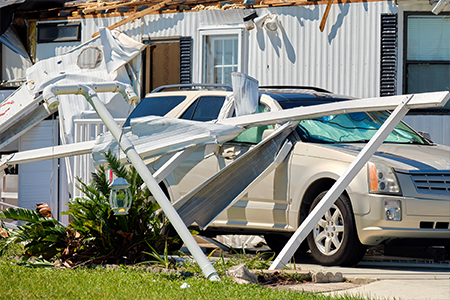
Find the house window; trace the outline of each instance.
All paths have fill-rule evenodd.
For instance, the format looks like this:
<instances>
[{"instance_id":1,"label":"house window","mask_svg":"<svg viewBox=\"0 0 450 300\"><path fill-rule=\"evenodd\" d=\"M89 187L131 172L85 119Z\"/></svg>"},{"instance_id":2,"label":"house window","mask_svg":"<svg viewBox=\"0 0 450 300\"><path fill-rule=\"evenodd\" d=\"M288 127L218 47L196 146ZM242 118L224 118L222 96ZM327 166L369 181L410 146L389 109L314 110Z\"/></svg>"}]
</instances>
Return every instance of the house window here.
<instances>
[{"instance_id":1,"label":"house window","mask_svg":"<svg viewBox=\"0 0 450 300\"><path fill-rule=\"evenodd\" d=\"M449 14L443 13L436 15L428 13L405 13L405 58L404 71L405 77L404 92L408 94L414 93L450 90L450 25Z\"/></svg>"},{"instance_id":2,"label":"house window","mask_svg":"<svg viewBox=\"0 0 450 300\"><path fill-rule=\"evenodd\" d=\"M58 23L46 23L38 24L37 29L37 43L63 42L76 41L81 41L81 22L73 22L69 23L65 22L60 22Z\"/></svg>"},{"instance_id":3,"label":"house window","mask_svg":"<svg viewBox=\"0 0 450 300\"><path fill-rule=\"evenodd\" d=\"M206 83L231 84L231 73L237 71L242 72L242 33L243 29L223 29L221 30L206 30L200 32L202 41L201 50L202 65L201 76L202 82Z\"/></svg>"}]
</instances>

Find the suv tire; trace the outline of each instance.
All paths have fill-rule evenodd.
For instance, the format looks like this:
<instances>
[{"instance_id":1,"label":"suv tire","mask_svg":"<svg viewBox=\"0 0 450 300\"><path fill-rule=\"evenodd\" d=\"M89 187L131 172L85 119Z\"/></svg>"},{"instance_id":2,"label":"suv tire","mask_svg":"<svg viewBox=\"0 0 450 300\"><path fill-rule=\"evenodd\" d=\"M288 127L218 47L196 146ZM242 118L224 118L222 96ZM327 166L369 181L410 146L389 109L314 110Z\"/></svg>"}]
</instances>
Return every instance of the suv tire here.
<instances>
[{"instance_id":1,"label":"suv tire","mask_svg":"<svg viewBox=\"0 0 450 300\"><path fill-rule=\"evenodd\" d=\"M351 266L356 264L361 260L365 253L367 246L362 245L359 240L356 229L351 203L349 199L344 195L340 195L333 205L316 225L312 231L308 236L307 239L313 258L322 265L328 265ZM316 197L311 206L310 213L313 209L325 195L327 191L324 191Z\"/></svg>"}]
</instances>

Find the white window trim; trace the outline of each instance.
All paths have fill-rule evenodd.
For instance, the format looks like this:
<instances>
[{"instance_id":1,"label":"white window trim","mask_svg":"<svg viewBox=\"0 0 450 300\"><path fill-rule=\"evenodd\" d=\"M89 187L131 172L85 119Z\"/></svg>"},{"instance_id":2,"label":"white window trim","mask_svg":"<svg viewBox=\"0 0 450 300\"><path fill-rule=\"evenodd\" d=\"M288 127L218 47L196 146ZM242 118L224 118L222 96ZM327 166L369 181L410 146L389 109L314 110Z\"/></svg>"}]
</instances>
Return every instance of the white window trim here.
<instances>
[{"instance_id":1,"label":"white window trim","mask_svg":"<svg viewBox=\"0 0 450 300\"><path fill-rule=\"evenodd\" d=\"M199 51L198 52L197 61L198 63L197 82L203 82L203 58L204 52L203 41L206 36L234 35L238 35L238 72L242 72L245 73L247 69L243 59L246 48L246 44L244 40L244 36L246 29L240 26L238 27L219 27L201 28L199 29L198 40L199 40L198 47Z\"/></svg>"}]
</instances>

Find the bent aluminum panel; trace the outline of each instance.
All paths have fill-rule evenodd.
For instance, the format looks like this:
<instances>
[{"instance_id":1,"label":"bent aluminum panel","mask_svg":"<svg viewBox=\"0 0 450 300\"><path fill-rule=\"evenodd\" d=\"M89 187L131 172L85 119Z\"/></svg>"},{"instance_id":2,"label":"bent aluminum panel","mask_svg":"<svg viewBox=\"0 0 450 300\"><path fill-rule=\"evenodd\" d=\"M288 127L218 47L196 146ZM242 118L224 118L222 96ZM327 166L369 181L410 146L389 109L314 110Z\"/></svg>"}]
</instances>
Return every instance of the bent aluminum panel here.
<instances>
[{"instance_id":1,"label":"bent aluminum panel","mask_svg":"<svg viewBox=\"0 0 450 300\"><path fill-rule=\"evenodd\" d=\"M127 128L121 136L126 137L135 146L136 150L144 159L161 155L180 151L195 146L210 144L222 143L232 139L239 135L244 129L238 127L216 123L204 122L200 122L188 120L154 116L149 116L131 120L131 131ZM101 155L101 152L107 152L109 148L114 153L118 153L119 149L117 141L113 137L111 133L107 132L97 137L93 152L94 164L98 165L106 162L105 158Z\"/></svg>"},{"instance_id":2,"label":"bent aluminum panel","mask_svg":"<svg viewBox=\"0 0 450 300\"><path fill-rule=\"evenodd\" d=\"M202 230L206 227L223 211L239 199L252 184L262 176L267 173L266 170L270 168L277 159L277 154L281 144L292 131L292 123L286 123L264 140L209 179L173 204L175 208L187 226L191 225L194 221ZM285 157L289 151L281 151Z\"/></svg>"},{"instance_id":3,"label":"bent aluminum panel","mask_svg":"<svg viewBox=\"0 0 450 300\"><path fill-rule=\"evenodd\" d=\"M51 115L59 109L55 108L53 109L49 109L44 105L46 104L40 105L37 103L43 100L40 96L39 99L31 103L33 111L31 112L24 109L16 112L13 116L16 120L7 128L2 131L3 125L7 126L7 124L0 124L0 132L2 132L0 139L0 150L21 136L40 122Z\"/></svg>"}]
</instances>

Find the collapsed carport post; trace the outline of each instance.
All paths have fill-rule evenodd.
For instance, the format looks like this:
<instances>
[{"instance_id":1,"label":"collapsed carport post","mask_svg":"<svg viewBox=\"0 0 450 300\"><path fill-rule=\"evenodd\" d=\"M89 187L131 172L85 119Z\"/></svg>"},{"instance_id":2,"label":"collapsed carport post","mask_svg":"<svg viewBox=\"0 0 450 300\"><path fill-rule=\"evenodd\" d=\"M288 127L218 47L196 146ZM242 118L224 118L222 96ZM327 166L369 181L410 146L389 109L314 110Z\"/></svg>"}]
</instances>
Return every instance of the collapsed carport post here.
<instances>
[{"instance_id":1,"label":"collapsed carport post","mask_svg":"<svg viewBox=\"0 0 450 300\"><path fill-rule=\"evenodd\" d=\"M397 125L409 111L407 104L414 95L408 95L397 107L386 120L383 124L345 171L339 178L316 206L298 228L278 255L268 270L281 269L285 267L303 241L308 235L326 212L344 191L350 183L372 156Z\"/></svg>"},{"instance_id":2,"label":"collapsed carport post","mask_svg":"<svg viewBox=\"0 0 450 300\"><path fill-rule=\"evenodd\" d=\"M117 92L121 93L125 100L129 103L136 101L137 97L133 90L130 86L117 82L111 83L82 84L66 85L51 85L45 88L43 92L43 96L45 101L54 105L59 103L55 95L70 94L82 94L95 110L118 143L130 162L135 168L145 183L171 223L197 262L206 278L212 281L218 281L220 280L215 269L211 263L207 258L170 202L139 155L130 141L123 135L121 130L105 106L98 97L97 92Z\"/></svg>"}]
</instances>

